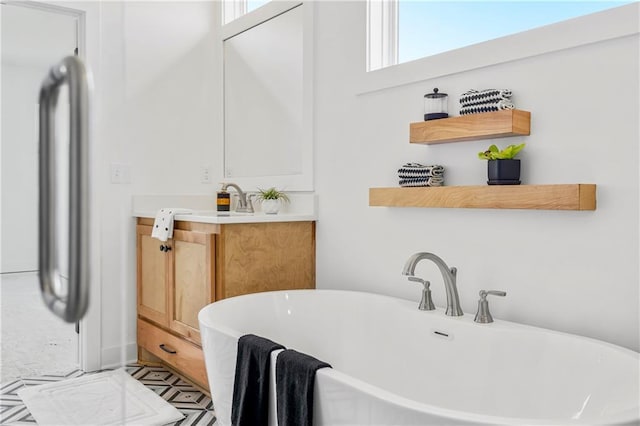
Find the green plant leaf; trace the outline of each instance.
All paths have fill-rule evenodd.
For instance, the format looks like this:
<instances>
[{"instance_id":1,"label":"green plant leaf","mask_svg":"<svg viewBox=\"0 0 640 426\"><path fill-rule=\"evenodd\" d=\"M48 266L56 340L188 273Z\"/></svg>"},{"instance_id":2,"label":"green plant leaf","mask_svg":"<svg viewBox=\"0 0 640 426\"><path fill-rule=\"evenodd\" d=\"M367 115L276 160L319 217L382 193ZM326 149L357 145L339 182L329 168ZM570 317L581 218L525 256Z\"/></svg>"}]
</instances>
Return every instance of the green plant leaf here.
<instances>
[{"instance_id":1,"label":"green plant leaf","mask_svg":"<svg viewBox=\"0 0 640 426\"><path fill-rule=\"evenodd\" d=\"M524 150L524 148L526 144L524 143L523 143L519 145L511 145L513 148L513 156L512 158L516 156L523 148Z\"/></svg>"},{"instance_id":2,"label":"green plant leaf","mask_svg":"<svg viewBox=\"0 0 640 426\"><path fill-rule=\"evenodd\" d=\"M258 188L258 192L257 199L258 201L269 200L275 200L279 199L283 202L289 202L290 200L286 193L278 190L274 187L266 189Z\"/></svg>"},{"instance_id":3,"label":"green plant leaf","mask_svg":"<svg viewBox=\"0 0 640 426\"><path fill-rule=\"evenodd\" d=\"M503 150L495 154L496 159L509 159L513 158L513 154L512 153L513 149L513 145L510 145Z\"/></svg>"},{"instance_id":4,"label":"green plant leaf","mask_svg":"<svg viewBox=\"0 0 640 426\"><path fill-rule=\"evenodd\" d=\"M495 145L491 145L487 151L481 152L477 154L480 159L492 160L501 159L512 159L527 145L523 143L519 145L508 145L505 149L501 150Z\"/></svg>"}]
</instances>

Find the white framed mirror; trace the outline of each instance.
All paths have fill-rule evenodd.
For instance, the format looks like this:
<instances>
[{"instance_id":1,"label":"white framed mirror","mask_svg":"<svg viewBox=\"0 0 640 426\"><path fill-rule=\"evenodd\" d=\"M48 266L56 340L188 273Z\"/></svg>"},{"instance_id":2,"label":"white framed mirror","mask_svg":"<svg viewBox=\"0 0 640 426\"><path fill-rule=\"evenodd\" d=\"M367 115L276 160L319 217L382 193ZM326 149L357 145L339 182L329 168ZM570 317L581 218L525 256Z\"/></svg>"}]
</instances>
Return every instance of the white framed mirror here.
<instances>
[{"instance_id":1,"label":"white framed mirror","mask_svg":"<svg viewBox=\"0 0 640 426\"><path fill-rule=\"evenodd\" d=\"M289 3L286 10L280 11L274 8L284 6L273 3L275 14L260 22L245 29L238 25L239 32L228 36L223 43L224 67L224 179L238 184L247 190L274 186L287 191L313 191L313 158L312 91L311 11L312 5Z\"/></svg>"}]
</instances>

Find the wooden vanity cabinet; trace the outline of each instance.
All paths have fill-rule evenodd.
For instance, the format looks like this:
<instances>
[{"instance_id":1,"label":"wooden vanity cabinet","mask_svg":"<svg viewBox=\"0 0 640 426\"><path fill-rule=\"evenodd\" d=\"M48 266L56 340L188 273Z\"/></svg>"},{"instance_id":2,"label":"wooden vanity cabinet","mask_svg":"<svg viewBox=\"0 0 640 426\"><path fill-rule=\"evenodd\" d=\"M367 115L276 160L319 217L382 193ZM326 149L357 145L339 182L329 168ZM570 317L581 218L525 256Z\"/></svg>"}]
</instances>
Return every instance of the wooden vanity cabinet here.
<instances>
[{"instance_id":1,"label":"wooden vanity cabinet","mask_svg":"<svg viewBox=\"0 0 640 426\"><path fill-rule=\"evenodd\" d=\"M181 230L175 230L173 238L164 243L151 237L151 226L138 225L138 282L138 315L172 330L186 339L198 344L201 342L197 316L200 309L213 301L214 255L214 234Z\"/></svg>"},{"instance_id":2,"label":"wooden vanity cabinet","mask_svg":"<svg viewBox=\"0 0 640 426\"><path fill-rule=\"evenodd\" d=\"M169 266L174 266L170 273L169 298L169 328L189 340L201 345L198 317L199 311L214 300L214 264L215 255L214 234L207 233L183 231L177 230L174 234L173 254L174 260Z\"/></svg>"},{"instance_id":3,"label":"wooden vanity cabinet","mask_svg":"<svg viewBox=\"0 0 640 426\"><path fill-rule=\"evenodd\" d=\"M213 301L215 234L218 228L201 231L174 229L173 238L164 243L151 237L152 225L140 223L137 227L138 299L138 341L140 361L158 362L160 360L177 370L201 386L205 386L207 382L203 356L200 348L201 340L197 316L200 309Z\"/></svg>"},{"instance_id":4,"label":"wooden vanity cabinet","mask_svg":"<svg viewBox=\"0 0 640 426\"><path fill-rule=\"evenodd\" d=\"M164 363L202 387L208 389L197 314L203 307L217 300L239 295L264 291L306 288L315 288L315 222L285 222L226 224L222 225L175 221L173 238L164 243L151 237L153 219L139 218L137 228L137 234L138 358L141 363Z\"/></svg>"},{"instance_id":5,"label":"wooden vanity cabinet","mask_svg":"<svg viewBox=\"0 0 640 426\"><path fill-rule=\"evenodd\" d=\"M138 283L137 290L138 315L163 326L168 326L168 266L170 262L169 255L159 248L164 248L165 244L151 237L151 226L145 226L137 225L137 279ZM167 245L172 244L168 241Z\"/></svg>"},{"instance_id":6,"label":"wooden vanity cabinet","mask_svg":"<svg viewBox=\"0 0 640 426\"><path fill-rule=\"evenodd\" d=\"M215 286L216 300L246 294L267 291L315 288L315 229L314 222L277 222L275 223L255 223L222 225L220 233L217 237L216 279Z\"/></svg>"}]
</instances>

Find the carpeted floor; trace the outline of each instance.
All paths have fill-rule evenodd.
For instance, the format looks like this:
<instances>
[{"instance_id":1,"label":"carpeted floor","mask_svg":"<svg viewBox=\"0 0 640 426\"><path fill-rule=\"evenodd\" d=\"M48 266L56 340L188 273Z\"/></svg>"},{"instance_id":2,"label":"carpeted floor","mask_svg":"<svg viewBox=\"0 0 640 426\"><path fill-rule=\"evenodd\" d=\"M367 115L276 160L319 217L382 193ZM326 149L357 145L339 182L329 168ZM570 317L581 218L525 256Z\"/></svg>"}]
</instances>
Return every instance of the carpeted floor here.
<instances>
[{"instance_id":1,"label":"carpeted floor","mask_svg":"<svg viewBox=\"0 0 640 426\"><path fill-rule=\"evenodd\" d=\"M31 377L49 373L62 374L78 368L78 340L74 324L66 323L52 314L44 304L40 290L37 273L0 274L0 383L6 383L21 377Z\"/></svg>"},{"instance_id":2,"label":"carpeted floor","mask_svg":"<svg viewBox=\"0 0 640 426\"><path fill-rule=\"evenodd\" d=\"M186 415L184 419L174 424L177 426L204 425L213 425L216 420L214 409L210 398L188 383L164 368L144 366L134 364L126 366L126 371L146 386ZM48 375L17 379L0 386L0 425L35 425L36 423L16 393L21 387L36 386L42 384L81 376L88 373L76 370L64 375Z\"/></svg>"}]
</instances>

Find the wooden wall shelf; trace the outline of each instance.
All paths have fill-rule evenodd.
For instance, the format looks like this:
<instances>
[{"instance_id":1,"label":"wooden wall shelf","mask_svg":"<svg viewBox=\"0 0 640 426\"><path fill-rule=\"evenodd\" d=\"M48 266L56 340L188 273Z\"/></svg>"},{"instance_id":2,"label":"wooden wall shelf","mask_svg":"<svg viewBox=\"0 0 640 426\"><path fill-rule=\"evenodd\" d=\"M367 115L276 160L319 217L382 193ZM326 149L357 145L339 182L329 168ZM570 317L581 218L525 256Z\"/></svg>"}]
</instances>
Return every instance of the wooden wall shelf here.
<instances>
[{"instance_id":1,"label":"wooden wall shelf","mask_svg":"<svg viewBox=\"0 0 640 426\"><path fill-rule=\"evenodd\" d=\"M516 109L462 116L414 123L410 123L410 143L429 144L436 144L461 141L487 139L514 136L525 136L530 134L530 122L531 112Z\"/></svg>"},{"instance_id":2,"label":"wooden wall shelf","mask_svg":"<svg viewBox=\"0 0 640 426\"><path fill-rule=\"evenodd\" d=\"M432 187L402 188L397 187L387 188L369 188L369 206L404 207L466 208L501 209L530 209L553 210L596 210L596 184L558 184L556 185L503 185Z\"/></svg>"}]
</instances>

